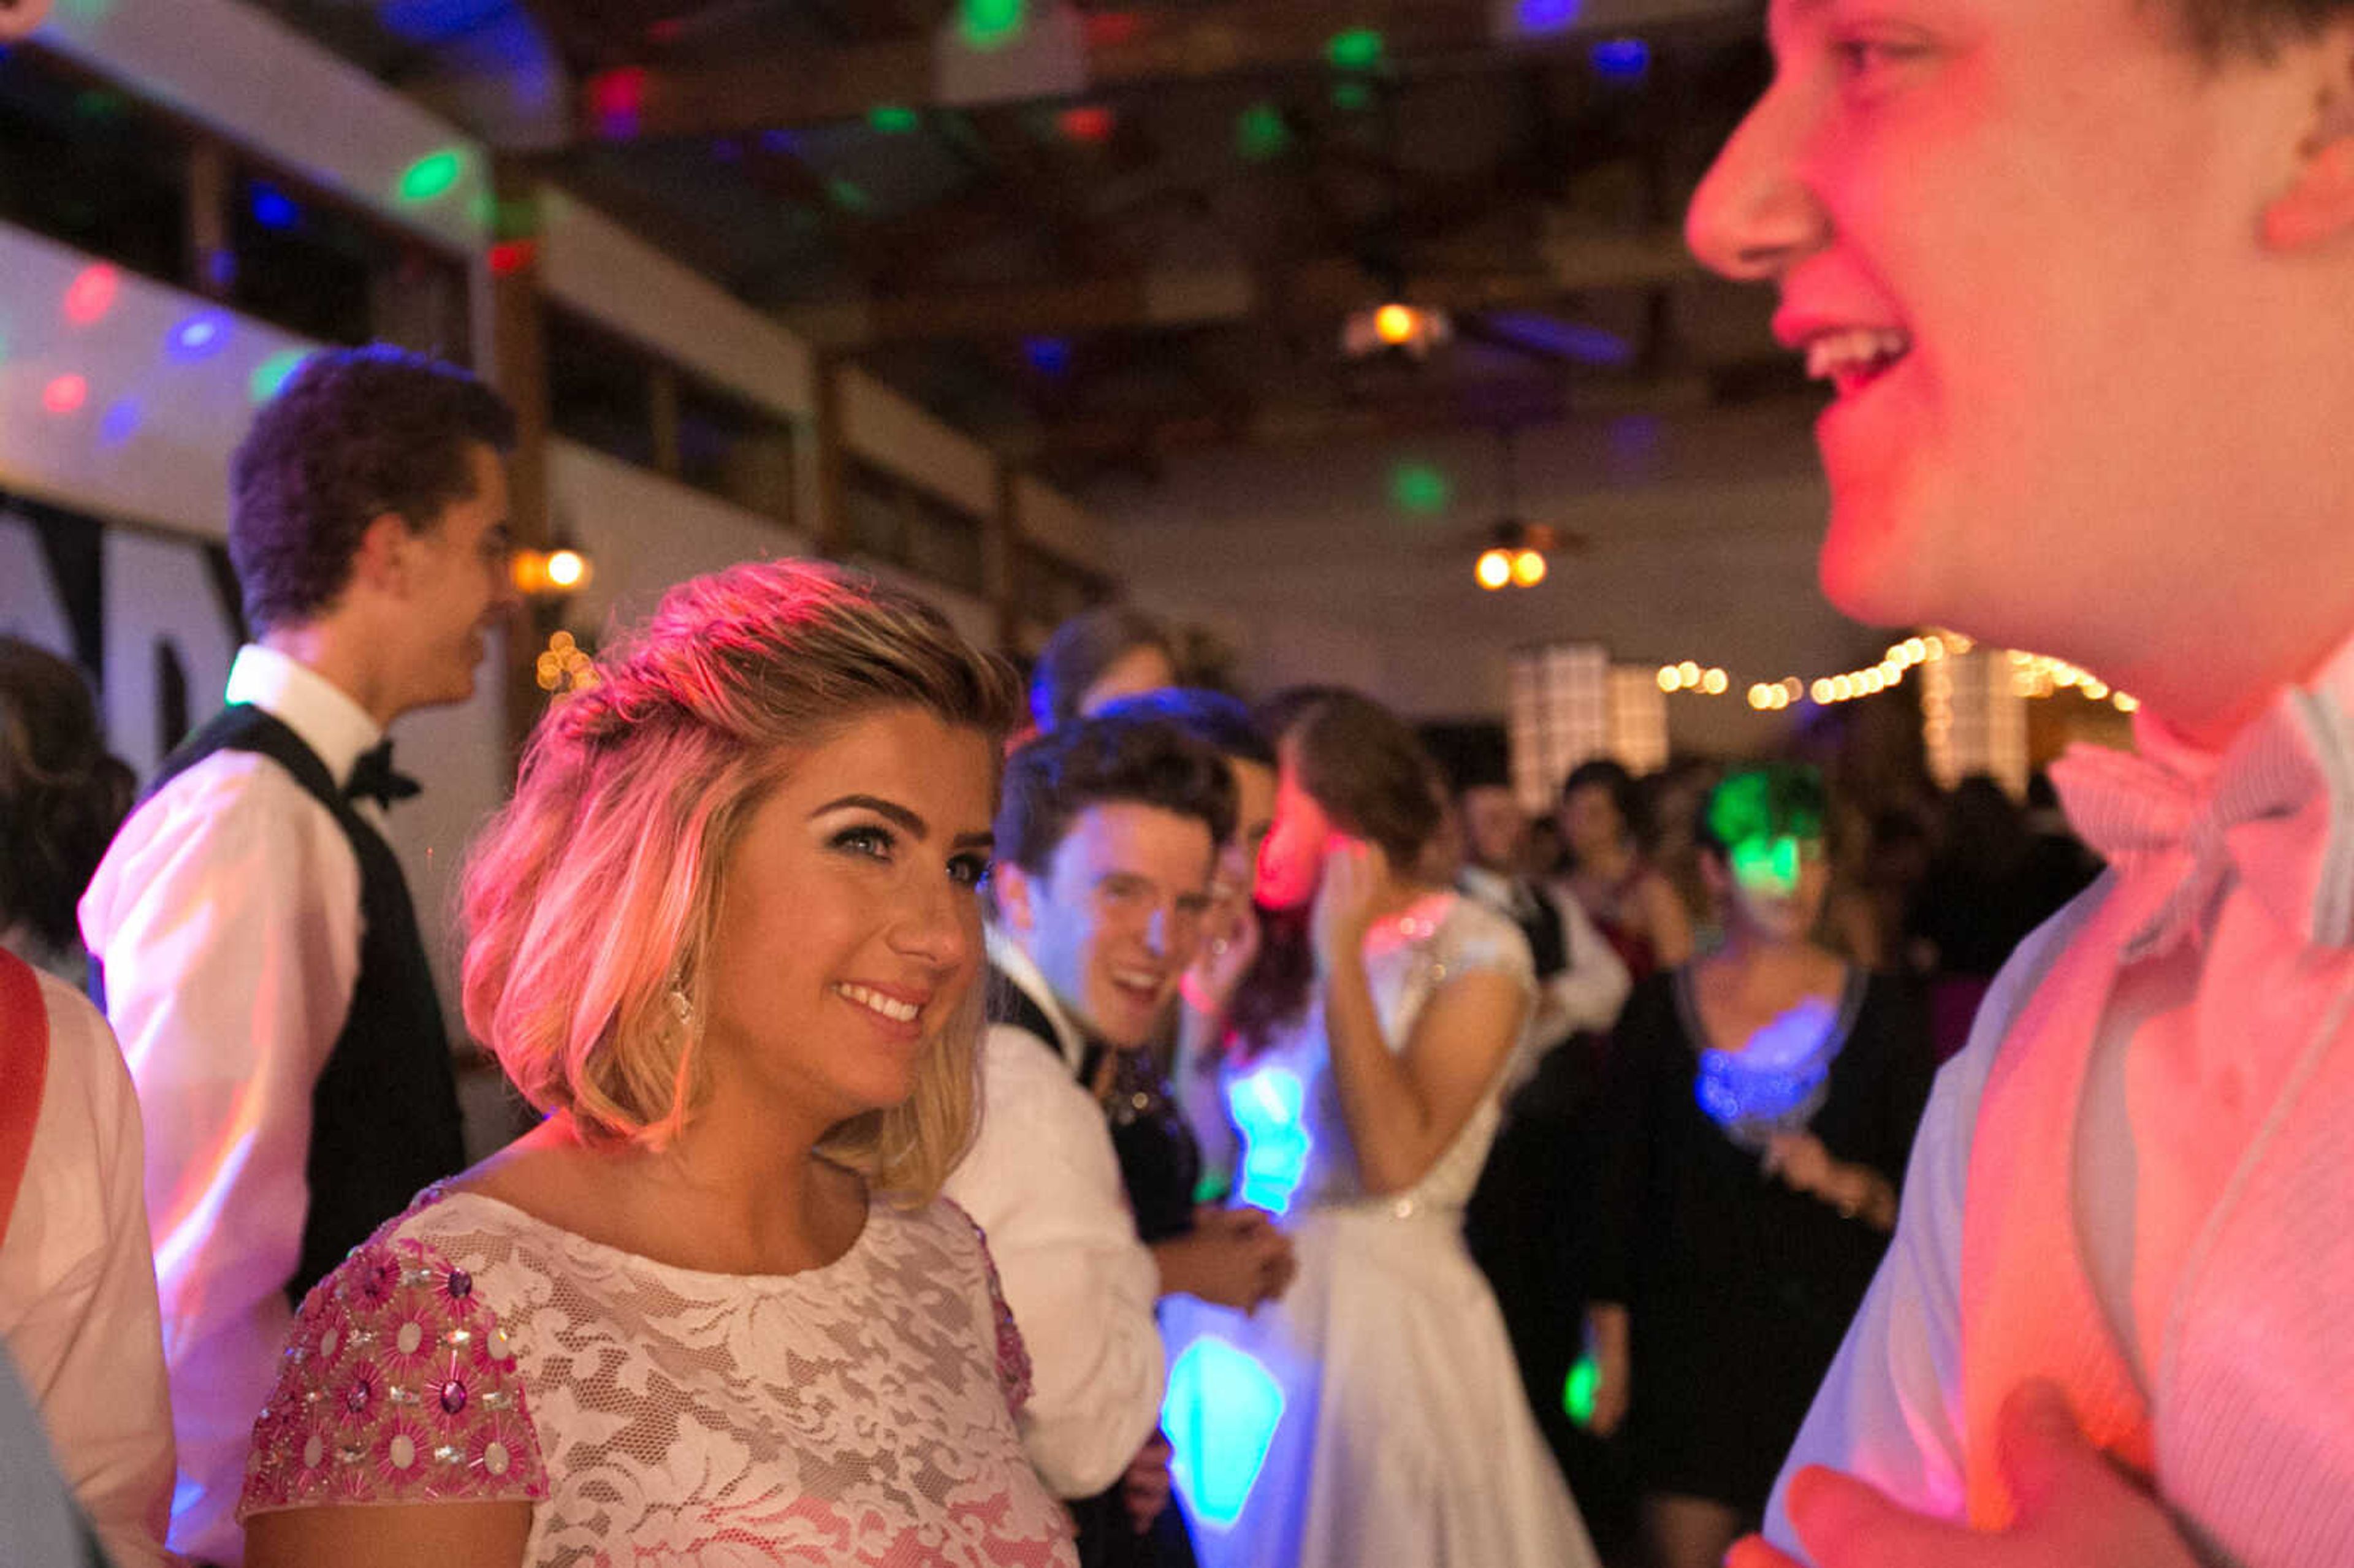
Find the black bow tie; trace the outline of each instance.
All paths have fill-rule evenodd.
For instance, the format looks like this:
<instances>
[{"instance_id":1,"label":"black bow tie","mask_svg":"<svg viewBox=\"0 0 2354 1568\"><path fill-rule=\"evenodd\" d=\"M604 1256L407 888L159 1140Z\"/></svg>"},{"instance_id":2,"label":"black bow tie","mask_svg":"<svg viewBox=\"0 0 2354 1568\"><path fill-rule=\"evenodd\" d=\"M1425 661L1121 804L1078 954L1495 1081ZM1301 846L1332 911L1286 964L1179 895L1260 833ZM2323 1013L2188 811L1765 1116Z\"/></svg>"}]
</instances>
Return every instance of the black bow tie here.
<instances>
[{"instance_id":1,"label":"black bow tie","mask_svg":"<svg viewBox=\"0 0 2354 1568\"><path fill-rule=\"evenodd\" d=\"M387 738L374 747L361 753L356 759L345 788L346 796L352 799L372 798L387 810L395 801L420 794L422 787L414 779L395 770L392 765L392 742Z\"/></svg>"}]
</instances>

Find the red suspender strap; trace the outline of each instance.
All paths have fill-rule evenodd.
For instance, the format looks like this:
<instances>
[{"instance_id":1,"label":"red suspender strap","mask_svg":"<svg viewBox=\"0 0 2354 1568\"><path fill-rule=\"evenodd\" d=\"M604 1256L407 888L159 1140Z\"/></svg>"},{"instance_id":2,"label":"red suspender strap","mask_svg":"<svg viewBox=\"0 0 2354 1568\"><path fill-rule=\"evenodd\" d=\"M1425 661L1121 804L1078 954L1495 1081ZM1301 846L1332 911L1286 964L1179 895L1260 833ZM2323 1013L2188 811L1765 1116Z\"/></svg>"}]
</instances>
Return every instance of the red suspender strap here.
<instances>
[{"instance_id":1,"label":"red suspender strap","mask_svg":"<svg viewBox=\"0 0 2354 1568\"><path fill-rule=\"evenodd\" d=\"M0 1239L4 1239L26 1170L42 1099L49 1053L49 1023L37 973L26 961L0 948Z\"/></svg>"}]
</instances>

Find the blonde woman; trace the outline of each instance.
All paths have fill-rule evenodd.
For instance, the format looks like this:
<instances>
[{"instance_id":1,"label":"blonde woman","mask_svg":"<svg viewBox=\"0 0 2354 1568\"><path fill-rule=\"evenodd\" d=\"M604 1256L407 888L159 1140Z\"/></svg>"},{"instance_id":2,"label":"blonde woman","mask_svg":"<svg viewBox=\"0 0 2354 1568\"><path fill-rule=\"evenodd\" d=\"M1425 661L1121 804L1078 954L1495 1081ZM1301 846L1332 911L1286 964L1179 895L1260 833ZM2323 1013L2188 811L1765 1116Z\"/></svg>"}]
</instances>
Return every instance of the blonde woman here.
<instances>
[{"instance_id":1,"label":"blonde woman","mask_svg":"<svg viewBox=\"0 0 2354 1568\"><path fill-rule=\"evenodd\" d=\"M243 1506L250 1565L875 1563L1072 1564L1068 1521L1025 1462L1013 1422L1027 1368L974 1226L934 1193L970 1136L982 946L976 888L987 868L998 753L1017 698L1007 674L926 609L820 567L778 562L684 584L601 669L601 684L559 703L532 738L515 799L477 845L466 878L465 1014L546 1121L504 1153L425 1194L314 1290L300 1312L281 1383L258 1423Z\"/></svg>"}]
</instances>

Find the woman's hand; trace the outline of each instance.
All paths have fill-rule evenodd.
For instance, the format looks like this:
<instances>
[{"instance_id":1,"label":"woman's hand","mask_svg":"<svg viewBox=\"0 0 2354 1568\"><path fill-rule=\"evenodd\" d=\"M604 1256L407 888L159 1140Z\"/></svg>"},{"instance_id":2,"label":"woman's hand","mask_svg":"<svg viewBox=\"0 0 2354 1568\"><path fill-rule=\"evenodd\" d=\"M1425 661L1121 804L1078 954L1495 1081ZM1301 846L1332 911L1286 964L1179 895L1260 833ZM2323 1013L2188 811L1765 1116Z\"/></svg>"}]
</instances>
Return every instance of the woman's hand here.
<instances>
[{"instance_id":1,"label":"woman's hand","mask_svg":"<svg viewBox=\"0 0 2354 1568\"><path fill-rule=\"evenodd\" d=\"M1883 1231L1893 1227L1896 1193L1888 1182L1867 1167L1838 1161L1815 1135L1802 1131L1779 1134L1769 1144L1761 1164L1766 1174L1777 1176L1789 1187L1833 1206L1845 1217L1861 1219Z\"/></svg>"},{"instance_id":2,"label":"woman's hand","mask_svg":"<svg viewBox=\"0 0 2354 1568\"><path fill-rule=\"evenodd\" d=\"M1311 938L1320 973L1330 974L1341 961L1358 958L1391 872L1385 854L1377 845L1336 835L1328 847L1311 916Z\"/></svg>"},{"instance_id":3,"label":"woman's hand","mask_svg":"<svg viewBox=\"0 0 2354 1568\"><path fill-rule=\"evenodd\" d=\"M1172 1449L1167 1437L1156 1429L1131 1462L1121 1482L1122 1499L1137 1535L1148 1534L1156 1520L1169 1505L1172 1485L1170 1464Z\"/></svg>"},{"instance_id":4,"label":"woman's hand","mask_svg":"<svg viewBox=\"0 0 2354 1568\"><path fill-rule=\"evenodd\" d=\"M1195 1227L1189 1234L1156 1244L1152 1249L1161 1270L1162 1294L1182 1293L1246 1313L1279 1296L1291 1281L1297 1267L1290 1243L1262 1211L1248 1207L1225 1208L1205 1205L1195 1210Z\"/></svg>"}]
</instances>

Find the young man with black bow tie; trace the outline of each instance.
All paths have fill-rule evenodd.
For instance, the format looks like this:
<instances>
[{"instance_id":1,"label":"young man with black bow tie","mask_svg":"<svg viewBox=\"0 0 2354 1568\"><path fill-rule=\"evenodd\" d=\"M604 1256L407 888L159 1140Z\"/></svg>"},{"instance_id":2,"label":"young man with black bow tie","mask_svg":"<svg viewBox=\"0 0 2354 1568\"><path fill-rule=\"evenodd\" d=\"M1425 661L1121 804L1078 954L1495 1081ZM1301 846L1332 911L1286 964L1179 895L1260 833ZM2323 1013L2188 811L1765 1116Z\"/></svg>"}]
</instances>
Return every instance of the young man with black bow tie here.
<instances>
[{"instance_id":1,"label":"young man with black bow tie","mask_svg":"<svg viewBox=\"0 0 2354 1568\"><path fill-rule=\"evenodd\" d=\"M234 1518L253 1420L271 1386L295 1305L315 1281L423 1186L463 1165L459 1113L442 1016L399 863L383 835L386 806L417 788L392 771L385 728L405 712L469 698L489 630L513 605L503 453L514 444L514 416L497 394L458 369L386 347L317 355L263 410L233 459L229 547L254 638L232 665L225 709L169 756L100 867L80 911L95 980L132 1067L147 1128L146 1172L180 1460L170 1545L201 1562L236 1563L243 1543Z\"/></svg>"}]
</instances>

